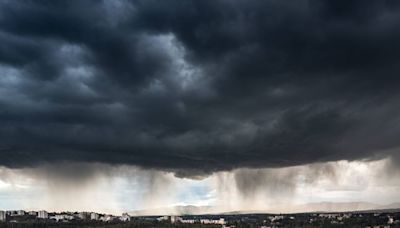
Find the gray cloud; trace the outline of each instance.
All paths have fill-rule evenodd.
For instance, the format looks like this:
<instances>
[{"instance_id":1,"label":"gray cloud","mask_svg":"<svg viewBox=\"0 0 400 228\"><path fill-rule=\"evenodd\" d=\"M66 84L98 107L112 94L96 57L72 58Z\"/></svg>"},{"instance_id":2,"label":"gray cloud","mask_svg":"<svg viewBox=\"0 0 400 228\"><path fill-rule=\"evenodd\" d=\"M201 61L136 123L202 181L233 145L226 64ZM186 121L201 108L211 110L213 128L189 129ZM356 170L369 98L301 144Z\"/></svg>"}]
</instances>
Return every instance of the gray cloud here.
<instances>
[{"instance_id":1,"label":"gray cloud","mask_svg":"<svg viewBox=\"0 0 400 228\"><path fill-rule=\"evenodd\" d=\"M397 154L399 145L397 137L400 133L399 118L399 44L400 34L398 30L400 5L395 1L356 1L336 2L300 1L291 3L279 1L222 1L115 1L111 2L91 1L68 2L64 1L3 1L0 5L0 152L2 157L0 164L10 167L26 167L54 161L96 162L114 164L128 164L177 172L177 176L203 176L215 171L246 167L279 167L338 160L373 159Z\"/></svg>"}]
</instances>

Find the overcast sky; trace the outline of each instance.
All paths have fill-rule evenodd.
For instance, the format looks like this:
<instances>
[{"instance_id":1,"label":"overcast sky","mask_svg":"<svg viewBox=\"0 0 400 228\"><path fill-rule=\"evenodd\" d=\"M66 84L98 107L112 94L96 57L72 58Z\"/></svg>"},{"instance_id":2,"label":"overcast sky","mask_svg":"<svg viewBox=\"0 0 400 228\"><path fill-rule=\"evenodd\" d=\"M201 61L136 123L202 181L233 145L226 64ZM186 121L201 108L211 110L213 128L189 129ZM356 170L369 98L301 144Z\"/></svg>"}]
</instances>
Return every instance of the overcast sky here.
<instances>
[{"instance_id":1,"label":"overcast sky","mask_svg":"<svg viewBox=\"0 0 400 228\"><path fill-rule=\"evenodd\" d=\"M69 193L78 186L82 194L87 186L95 190L99 179L121 179L118 192L130 199L161 181L161 185L181 186L182 195L165 200L165 205L202 202L222 204L215 195L223 182L243 194L253 194L252 182L271 192L285 192L288 201L297 202L302 196L293 197L293 189L304 183L317 190L319 185L302 176L317 180L329 178L338 169L355 170L373 164L374 169L356 174L368 182L376 184L374 175L388 175L386 170L399 170L400 129L400 1L376 0L321 1L313 0L288 1L274 0L229 0L107 1L22 1L4 0L0 5L0 166L0 207L22 207L26 197L43 190L29 186L17 197L9 193L26 177L33 183L42 182L71 187ZM383 192L384 203L389 203L394 180L379 184L388 187ZM352 201L352 194L341 194L332 201ZM268 202L269 197L242 200L249 205L254 201ZM117 204L94 207L108 210L121 207ZM137 185L121 183L135 177ZM372 190L364 198L355 200L371 201ZM221 176L228 175L231 181L221 181ZM124 209L134 209L138 206L124 205ZM47 206L55 200L49 196ZM57 186L46 186L46 190L53 189ZM110 189L100 194L112 194ZM241 204L236 208L246 208Z\"/></svg>"}]
</instances>

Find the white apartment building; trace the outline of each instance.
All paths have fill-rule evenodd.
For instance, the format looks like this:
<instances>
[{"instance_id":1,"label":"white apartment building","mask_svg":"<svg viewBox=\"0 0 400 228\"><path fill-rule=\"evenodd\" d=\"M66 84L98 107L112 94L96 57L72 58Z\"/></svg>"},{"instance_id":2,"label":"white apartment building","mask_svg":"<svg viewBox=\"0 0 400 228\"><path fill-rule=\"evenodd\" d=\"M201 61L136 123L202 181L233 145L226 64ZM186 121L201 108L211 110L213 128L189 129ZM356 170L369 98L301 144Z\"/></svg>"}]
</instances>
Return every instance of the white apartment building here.
<instances>
[{"instance_id":1,"label":"white apartment building","mask_svg":"<svg viewBox=\"0 0 400 228\"><path fill-rule=\"evenodd\" d=\"M99 220L99 214L92 212L90 215L90 219L93 220Z\"/></svg>"},{"instance_id":2,"label":"white apartment building","mask_svg":"<svg viewBox=\"0 0 400 228\"><path fill-rule=\"evenodd\" d=\"M0 222L2 222L6 221L6 212L4 211L0 211Z\"/></svg>"},{"instance_id":3,"label":"white apartment building","mask_svg":"<svg viewBox=\"0 0 400 228\"><path fill-rule=\"evenodd\" d=\"M36 217L43 219L48 219L48 215L47 211L41 210L43 211L39 211L38 214L38 216Z\"/></svg>"},{"instance_id":4,"label":"white apartment building","mask_svg":"<svg viewBox=\"0 0 400 228\"><path fill-rule=\"evenodd\" d=\"M224 218L219 218L221 219L200 219L200 223L205 224L216 224L225 225L225 221Z\"/></svg>"}]
</instances>

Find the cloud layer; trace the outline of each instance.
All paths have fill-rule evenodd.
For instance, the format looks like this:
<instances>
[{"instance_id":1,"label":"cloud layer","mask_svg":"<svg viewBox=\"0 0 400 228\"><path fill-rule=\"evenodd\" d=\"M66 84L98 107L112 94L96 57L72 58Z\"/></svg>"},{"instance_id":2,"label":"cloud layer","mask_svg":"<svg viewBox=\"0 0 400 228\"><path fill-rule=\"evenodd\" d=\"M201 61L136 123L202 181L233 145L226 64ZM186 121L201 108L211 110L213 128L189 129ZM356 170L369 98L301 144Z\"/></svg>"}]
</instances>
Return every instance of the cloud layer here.
<instances>
[{"instance_id":1,"label":"cloud layer","mask_svg":"<svg viewBox=\"0 0 400 228\"><path fill-rule=\"evenodd\" d=\"M129 164L150 168L174 171L177 176L201 176L217 171L239 168L280 167L338 160L375 159L398 154L400 127L399 81L400 39L400 4L396 1L356 1L336 2L305 1L287 2L271 0L265 1L155 1L5 1L0 4L0 141L1 165L12 167L26 167L54 161L96 162L112 164Z\"/></svg>"}]
</instances>

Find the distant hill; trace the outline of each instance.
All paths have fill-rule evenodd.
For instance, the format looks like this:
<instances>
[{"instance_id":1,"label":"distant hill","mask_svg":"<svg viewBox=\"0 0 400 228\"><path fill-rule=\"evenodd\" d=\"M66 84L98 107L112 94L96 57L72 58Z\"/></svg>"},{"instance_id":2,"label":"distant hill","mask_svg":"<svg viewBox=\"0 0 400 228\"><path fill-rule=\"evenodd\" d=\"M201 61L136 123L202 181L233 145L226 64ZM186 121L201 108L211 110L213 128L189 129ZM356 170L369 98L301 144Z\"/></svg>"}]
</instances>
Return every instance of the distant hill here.
<instances>
[{"instance_id":1,"label":"distant hill","mask_svg":"<svg viewBox=\"0 0 400 228\"><path fill-rule=\"evenodd\" d=\"M394 203L386 205L385 205L380 208L381 209L400 209L400 203Z\"/></svg>"},{"instance_id":2,"label":"distant hill","mask_svg":"<svg viewBox=\"0 0 400 228\"><path fill-rule=\"evenodd\" d=\"M209 206L198 206L189 205L185 206L182 206L168 207L149 209L141 210L137 210L129 212L130 215L134 216L155 215L186 215L184 214L191 215L196 215L203 214L211 212L214 212L215 207Z\"/></svg>"},{"instance_id":3,"label":"distant hill","mask_svg":"<svg viewBox=\"0 0 400 228\"><path fill-rule=\"evenodd\" d=\"M365 202L319 202L317 203L310 203L296 206L294 209L294 212L332 212L353 211L377 209L378 209L384 206L376 204Z\"/></svg>"},{"instance_id":4,"label":"distant hill","mask_svg":"<svg viewBox=\"0 0 400 228\"><path fill-rule=\"evenodd\" d=\"M289 208L285 207L285 208L277 206L274 210L257 210L235 211L223 211L218 209L218 207L208 206L195 206L191 205L159 208L132 211L128 213L133 216L167 215L189 215L212 214L240 214L263 213L290 213L323 212L338 212L361 211L367 211L371 212L376 211L391 211L396 210L400 211L400 203L394 203L386 205L382 205L365 202L319 202L317 203L311 203L305 204L295 205Z\"/></svg>"}]
</instances>

